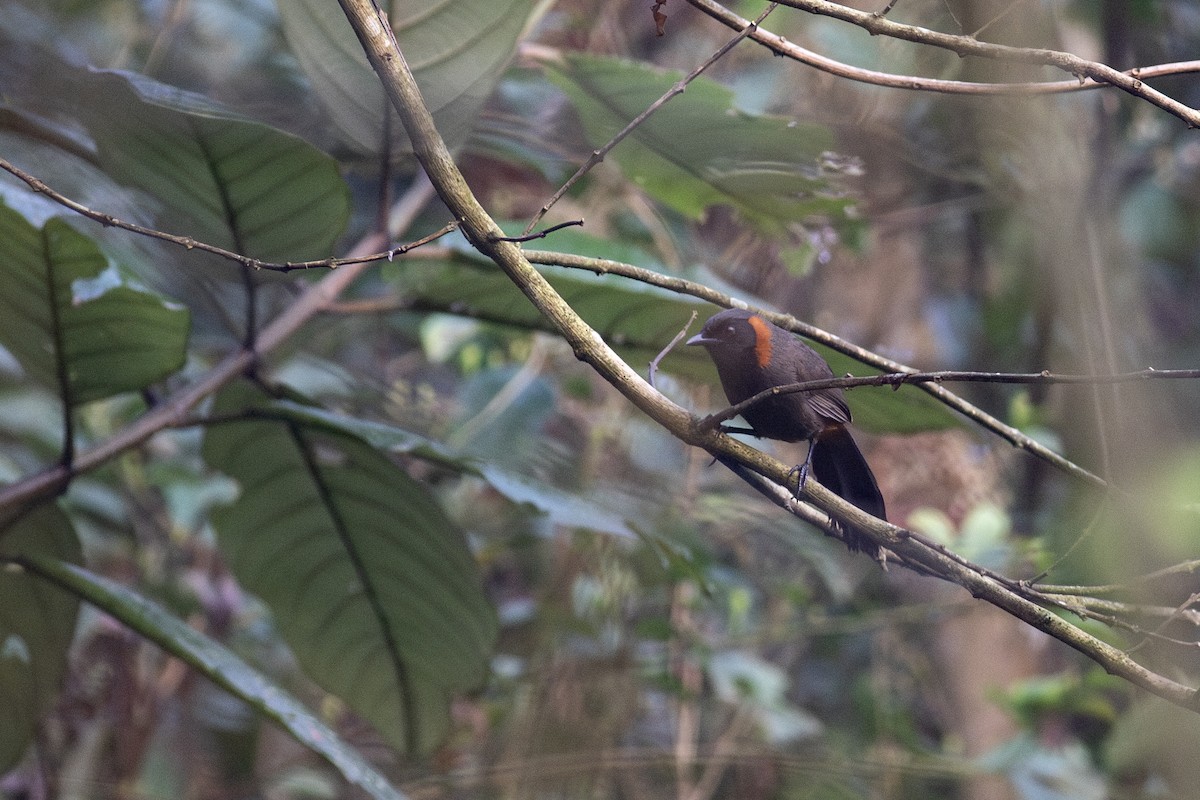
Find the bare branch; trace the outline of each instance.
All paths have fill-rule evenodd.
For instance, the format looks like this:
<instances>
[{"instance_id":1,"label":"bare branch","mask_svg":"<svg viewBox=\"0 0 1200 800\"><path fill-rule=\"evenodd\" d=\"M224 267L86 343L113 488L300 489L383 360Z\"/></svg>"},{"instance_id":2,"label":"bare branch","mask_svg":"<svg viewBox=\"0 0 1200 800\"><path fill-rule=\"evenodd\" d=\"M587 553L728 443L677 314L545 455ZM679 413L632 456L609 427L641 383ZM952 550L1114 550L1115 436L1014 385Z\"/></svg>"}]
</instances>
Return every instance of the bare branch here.
<instances>
[{"instance_id":1,"label":"bare branch","mask_svg":"<svg viewBox=\"0 0 1200 800\"><path fill-rule=\"evenodd\" d=\"M1080 79L1087 78L1117 87L1162 109L1184 121L1190 127L1200 127L1200 112L1144 84L1141 78L1121 72L1105 64L1084 59L1071 53L1043 48L1017 47L984 42L967 35L950 34L892 21L872 13L860 11L828 0L779 0L782 4L810 13L833 18L856 25L872 35L882 35L952 51L962 57L970 56L1015 63L1051 66Z\"/></svg>"},{"instance_id":2,"label":"bare branch","mask_svg":"<svg viewBox=\"0 0 1200 800\"><path fill-rule=\"evenodd\" d=\"M1048 594L1072 595L1074 596L1112 594L1131 591L1140 586L1152 584L1180 575L1193 575L1200 571L1200 560L1192 560L1175 564L1154 572L1132 578L1122 583L1094 585L1060 585L1040 584L1039 589Z\"/></svg>"},{"instance_id":3,"label":"bare branch","mask_svg":"<svg viewBox=\"0 0 1200 800\"><path fill-rule=\"evenodd\" d=\"M750 38L776 53L837 76L864 83L892 88L954 94L985 95L1026 95L1057 94L1116 86L1162 107L1194 127L1200 123L1200 113L1145 86L1143 80L1164 76L1200 72L1200 60L1177 62L1131 69L1119 72L1103 65L1077 59L1078 64L1093 64L1093 69L1077 72L1053 63L1076 76L1064 81L992 83L937 79L887 73L852 66L816 53L769 31L760 29L750 34ZM695 7L728 27L740 29L748 22L714 0L687 0ZM1047 54L1058 52L1019 48L1010 48L978 42L970 37L939 33L938 36L974 42L984 48L997 48ZM873 34L898 35L892 32L866 28ZM1003 56L975 52L970 55L999 58ZM865 13L866 17L893 24L875 15ZM899 26L933 34L922 28ZM1152 98L1151 93L1158 99L1165 98L1167 105ZM1033 63L1052 63L1031 59ZM899 36L913 41L910 36ZM823 6L836 6L832 2Z\"/></svg>"},{"instance_id":4,"label":"bare branch","mask_svg":"<svg viewBox=\"0 0 1200 800\"><path fill-rule=\"evenodd\" d=\"M583 226L585 220L581 219L576 219L553 225L534 233L527 232L521 236L511 237L505 236L497 237L497 241L502 241L518 243L544 238L557 231L568 227Z\"/></svg>"}]
</instances>

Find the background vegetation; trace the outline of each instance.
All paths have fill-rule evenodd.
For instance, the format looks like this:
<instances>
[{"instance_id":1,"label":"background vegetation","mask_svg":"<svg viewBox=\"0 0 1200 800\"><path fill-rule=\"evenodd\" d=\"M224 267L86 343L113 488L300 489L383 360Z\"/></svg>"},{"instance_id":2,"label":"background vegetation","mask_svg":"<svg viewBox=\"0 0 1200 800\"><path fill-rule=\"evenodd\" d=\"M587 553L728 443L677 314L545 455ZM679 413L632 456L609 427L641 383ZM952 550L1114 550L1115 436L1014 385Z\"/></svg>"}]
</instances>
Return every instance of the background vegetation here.
<instances>
[{"instance_id":1,"label":"background vegetation","mask_svg":"<svg viewBox=\"0 0 1200 800\"><path fill-rule=\"evenodd\" d=\"M668 399L703 415L724 405L705 354L673 349L660 362L656 396L612 378L600 346L529 303L470 219L450 230L466 191L435 171L439 200L339 4L325 0L0 1L0 583L0 790L9 798L455 797L1024 798L1189 797L1198 779L1195 683L1200 398L1192 380L958 383L952 412L940 387L857 387L847 393L895 524L911 529L886 570L821 533L841 510L816 488L797 517L746 488L756 474L779 478L804 449L748 440L781 460L771 463L674 417ZM689 321L735 299L795 316L842 375L912 368L1097 375L1195 366L1200 342L1200 153L1195 130L1200 84L1183 61L1200 46L1200 11L1185 1L899 0L886 16L857 18L808 0L775 8L752 38L719 53L764 3L464 0L393 3L386 11L440 133L486 212L516 236L593 152L705 62L709 68L583 174L535 227L584 220L522 246L552 287L639 373ZM1144 84L1103 71L1146 67ZM1058 62L1003 46L1074 54ZM1011 83L1066 81L1052 94ZM1125 83L1124 90L1085 85L1083 75Z\"/></svg>"}]
</instances>

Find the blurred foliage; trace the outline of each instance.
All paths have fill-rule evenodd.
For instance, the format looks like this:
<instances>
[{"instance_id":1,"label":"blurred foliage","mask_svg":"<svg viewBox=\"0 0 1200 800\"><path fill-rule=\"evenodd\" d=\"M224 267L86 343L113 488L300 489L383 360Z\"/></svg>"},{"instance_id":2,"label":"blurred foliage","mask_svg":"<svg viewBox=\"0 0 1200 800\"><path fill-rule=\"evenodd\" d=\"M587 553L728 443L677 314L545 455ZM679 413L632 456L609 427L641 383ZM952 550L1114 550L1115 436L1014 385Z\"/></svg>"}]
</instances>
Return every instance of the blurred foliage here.
<instances>
[{"instance_id":1,"label":"blurred foliage","mask_svg":"<svg viewBox=\"0 0 1200 800\"><path fill-rule=\"evenodd\" d=\"M770 505L642 417L573 357L505 277L455 236L368 271L343 298L204 407L34 509L0 508L0 785L4 797L397 797L380 775L411 797L967 798L1184 797L1195 784L1197 715L1150 701L1004 616L895 566L887 574ZM1175 118L1117 92L984 99L901 92L832 79L743 42L578 182L542 224L585 219L535 246L640 265L785 311L914 366L1014 371L1109 371L1195 365L1200 347L1200 144ZM335 3L252 0L0 0L0 155L92 209L271 261L340 256L376 228L381 200L402 194L414 177L406 142ZM982 408L1111 479L1119 489L1103 498L966 424L913 387L848 393L893 518L994 571L1061 584L1116 584L1103 600L1141 604L1129 627L1079 622L1184 681L1199 677L1190 601L1199 590L1190 568L1130 579L1196 557L1200 395L1191 381L1114 387L970 386L963 393ZM260 272L82 219L3 173L0 195L0 482L11 484L103 443L238 350L320 276ZM385 10L474 192L515 234L589 154L733 35L684 3L666 3L667 35L658 38L645 3L586 0L435 3L394 0ZM1005 0L901 0L892 18L999 42L1071 49L1121 68L1187 59L1200 47L1200 12L1185 0L1098 0L1018 5ZM542 273L640 371L708 302L620 277L550 266ZM1060 78L1049 70L966 60L779 8L763 26L832 57L886 71L975 80ZM681 348L664 359L658 387L699 413L724 406L704 355ZM1183 74L1154 84L1187 104L1200 106L1200 81ZM441 228L447 212L433 204L400 239ZM827 350L837 374L864 368ZM803 449L758 442L799 462Z\"/></svg>"}]
</instances>

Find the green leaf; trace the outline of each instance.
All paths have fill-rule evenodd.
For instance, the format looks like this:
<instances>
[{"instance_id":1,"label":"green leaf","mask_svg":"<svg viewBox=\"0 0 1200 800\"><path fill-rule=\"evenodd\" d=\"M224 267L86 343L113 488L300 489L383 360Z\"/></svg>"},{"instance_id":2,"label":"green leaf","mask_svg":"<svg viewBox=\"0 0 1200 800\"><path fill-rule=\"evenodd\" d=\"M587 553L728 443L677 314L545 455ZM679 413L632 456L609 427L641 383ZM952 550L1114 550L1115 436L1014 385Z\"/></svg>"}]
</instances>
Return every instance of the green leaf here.
<instances>
[{"instance_id":1,"label":"green leaf","mask_svg":"<svg viewBox=\"0 0 1200 800\"><path fill-rule=\"evenodd\" d=\"M19 214L0 203L0 281L7 287L0 295L0 343L15 356L31 379L51 389L71 407L123 392L140 389L178 370L184 363L189 323L188 311L165 302L159 297L125 284L93 242L58 219L50 219L39 231Z\"/></svg>"},{"instance_id":2,"label":"green leaf","mask_svg":"<svg viewBox=\"0 0 1200 800\"><path fill-rule=\"evenodd\" d=\"M71 592L71 596L84 599L181 660L279 725L303 744L329 761L348 783L365 791L376 800L404 800L405 795L395 789L357 752L338 738L337 734L298 701L220 644L174 616L162 607L116 582L55 558L31 554L26 557L27 567L46 581L37 581L43 587L49 581Z\"/></svg>"},{"instance_id":3,"label":"green leaf","mask_svg":"<svg viewBox=\"0 0 1200 800\"><path fill-rule=\"evenodd\" d=\"M833 181L840 168L822 157L834 145L831 133L823 126L798 122L788 117L748 114L736 108L732 91L702 76L660 108L613 150L611 155L629 178L657 199L690 219L700 219L710 207L720 204L732 206L761 231L778 235L794 224L813 219L845 219L852 204ZM571 53L550 65L550 77L570 96L592 145L601 146L680 81L684 75L614 58Z\"/></svg>"},{"instance_id":4,"label":"green leaf","mask_svg":"<svg viewBox=\"0 0 1200 800\"><path fill-rule=\"evenodd\" d=\"M22 755L41 717L58 696L61 681L66 670L68 649L73 637L78 609L78 599L13 566L0 565L0 774L6 772ZM56 505L48 504L36 508L4 531L0 541L0 557L7 559L17 556L41 556L74 563L81 560L81 548L69 519Z\"/></svg>"},{"instance_id":5,"label":"green leaf","mask_svg":"<svg viewBox=\"0 0 1200 800\"><path fill-rule=\"evenodd\" d=\"M613 275L595 275L581 270L539 265L540 272L588 324L598 331L625 359L644 373L649 362L687 323L693 311L699 312L697 324L718 309L709 304L691 297ZM550 330L544 319L505 275L474 254L462 253L440 262L409 262L393 274L403 293L419 301L419 307L466 315L534 330ZM707 373L708 358L701 352L680 346L662 363L664 368L698 377Z\"/></svg>"},{"instance_id":6,"label":"green leaf","mask_svg":"<svg viewBox=\"0 0 1200 800\"><path fill-rule=\"evenodd\" d=\"M205 461L239 481L243 495L234 505L213 516L220 544L241 584L271 606L281 632L307 674L373 724L394 746L424 753L439 742L448 728L448 706L454 695L481 686L496 633L495 615L483 594L474 560L464 539L423 487L361 439L322 425L264 419L215 424L204 437ZM221 393L213 413L223 416L266 406L265 398L240 383Z\"/></svg>"},{"instance_id":7,"label":"green leaf","mask_svg":"<svg viewBox=\"0 0 1200 800\"><path fill-rule=\"evenodd\" d=\"M144 189L164 203L160 227L264 261L294 261L329 257L349 215L349 194L335 161L294 136L237 115L204 98L135 74L99 72L81 76L77 110L97 144L100 161L108 173L127 184Z\"/></svg>"},{"instance_id":8,"label":"green leaf","mask_svg":"<svg viewBox=\"0 0 1200 800\"><path fill-rule=\"evenodd\" d=\"M544 5L536 0L465 0L431 3L421 0L395 0L381 4L440 132L453 149L467 140L480 109L502 75L519 37ZM321 0L281 0L277 4L287 40L330 116L350 146L365 154L379 153L386 106L385 94L339 4ZM392 131L394 147L401 152L412 151L402 127L393 117Z\"/></svg>"}]
</instances>

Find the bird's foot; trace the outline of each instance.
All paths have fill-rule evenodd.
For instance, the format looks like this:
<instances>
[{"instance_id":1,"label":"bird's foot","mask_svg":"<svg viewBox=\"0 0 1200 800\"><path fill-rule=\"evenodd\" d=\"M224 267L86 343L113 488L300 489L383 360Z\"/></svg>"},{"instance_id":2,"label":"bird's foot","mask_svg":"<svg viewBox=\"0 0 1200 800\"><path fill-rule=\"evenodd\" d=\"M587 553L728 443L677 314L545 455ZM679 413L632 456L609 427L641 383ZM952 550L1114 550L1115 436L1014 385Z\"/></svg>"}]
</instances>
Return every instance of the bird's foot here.
<instances>
[{"instance_id":1,"label":"bird's foot","mask_svg":"<svg viewBox=\"0 0 1200 800\"><path fill-rule=\"evenodd\" d=\"M802 464L795 466L788 474L787 478L790 483L793 476L797 476L797 485L795 493L798 497L803 492L810 472L808 460Z\"/></svg>"}]
</instances>

